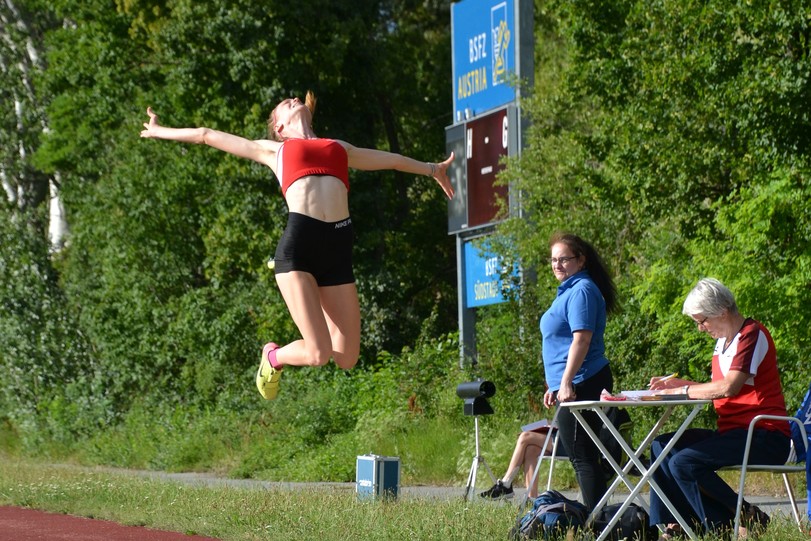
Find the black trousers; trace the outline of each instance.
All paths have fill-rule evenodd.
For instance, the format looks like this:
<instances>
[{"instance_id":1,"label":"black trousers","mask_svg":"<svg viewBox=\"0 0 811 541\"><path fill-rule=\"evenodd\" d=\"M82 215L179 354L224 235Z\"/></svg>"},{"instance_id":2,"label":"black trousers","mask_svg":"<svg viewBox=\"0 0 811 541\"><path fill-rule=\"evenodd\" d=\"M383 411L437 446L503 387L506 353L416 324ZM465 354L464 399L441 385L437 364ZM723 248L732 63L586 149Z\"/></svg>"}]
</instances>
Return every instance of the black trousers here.
<instances>
[{"instance_id":1,"label":"black trousers","mask_svg":"<svg viewBox=\"0 0 811 541\"><path fill-rule=\"evenodd\" d=\"M557 415L558 433L562 444L573 466L585 505L592 511L607 490L605 472L601 464L602 454L595 444L567 407L560 408ZM613 377L609 364L590 378L575 386L576 400L598 400L603 389L613 392ZM602 423L598 415L592 411L582 411L583 416L595 433L599 434Z\"/></svg>"}]
</instances>

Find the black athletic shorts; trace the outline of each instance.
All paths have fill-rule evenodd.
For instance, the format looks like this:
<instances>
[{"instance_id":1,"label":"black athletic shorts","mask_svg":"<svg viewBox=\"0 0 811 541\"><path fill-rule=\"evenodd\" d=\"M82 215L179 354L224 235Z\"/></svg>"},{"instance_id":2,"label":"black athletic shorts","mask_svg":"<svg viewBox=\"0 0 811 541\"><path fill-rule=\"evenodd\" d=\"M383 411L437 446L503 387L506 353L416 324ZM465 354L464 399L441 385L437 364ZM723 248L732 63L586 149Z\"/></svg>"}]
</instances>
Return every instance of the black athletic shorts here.
<instances>
[{"instance_id":1,"label":"black athletic shorts","mask_svg":"<svg viewBox=\"0 0 811 541\"><path fill-rule=\"evenodd\" d=\"M355 282L352 266L352 255L354 236L351 218L336 222L325 222L302 214L290 212L287 225L278 245L274 256L276 273L283 273L293 271L301 271L311 273L319 286L331 286L351 283Z\"/></svg>"}]
</instances>

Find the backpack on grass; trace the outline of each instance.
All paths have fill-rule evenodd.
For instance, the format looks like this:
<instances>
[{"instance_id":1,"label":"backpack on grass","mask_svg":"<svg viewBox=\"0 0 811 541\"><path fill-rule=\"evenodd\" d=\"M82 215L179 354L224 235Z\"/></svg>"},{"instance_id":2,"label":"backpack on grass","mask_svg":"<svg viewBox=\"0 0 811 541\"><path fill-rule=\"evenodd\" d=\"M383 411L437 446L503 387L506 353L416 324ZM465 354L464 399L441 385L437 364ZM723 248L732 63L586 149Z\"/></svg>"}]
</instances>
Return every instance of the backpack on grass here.
<instances>
[{"instance_id":1,"label":"backpack on grass","mask_svg":"<svg viewBox=\"0 0 811 541\"><path fill-rule=\"evenodd\" d=\"M649 515L641 506L631 503L611 532L607 539L611 541L617 541L625 539L635 541L654 540L658 538L660 533L657 527L649 525ZM602 508L595 518L591 528L598 534L606 528L609 522L619 509L622 504L610 504Z\"/></svg>"},{"instance_id":2,"label":"backpack on grass","mask_svg":"<svg viewBox=\"0 0 811 541\"><path fill-rule=\"evenodd\" d=\"M510 531L509 540L518 541L540 539L548 540L555 539L562 539L570 528L578 529L584 526L589 514L587 508L581 503L567 498L559 492L554 490L548 490L534 499L531 509L517 519L516 523Z\"/></svg>"}]
</instances>

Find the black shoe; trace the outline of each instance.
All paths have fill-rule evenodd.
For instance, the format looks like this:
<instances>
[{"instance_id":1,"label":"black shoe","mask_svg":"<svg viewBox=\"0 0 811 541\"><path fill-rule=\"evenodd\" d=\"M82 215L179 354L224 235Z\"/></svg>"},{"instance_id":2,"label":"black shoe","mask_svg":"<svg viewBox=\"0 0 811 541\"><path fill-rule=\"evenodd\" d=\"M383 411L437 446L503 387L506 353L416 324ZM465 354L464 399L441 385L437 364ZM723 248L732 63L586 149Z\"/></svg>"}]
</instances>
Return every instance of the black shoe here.
<instances>
[{"instance_id":1,"label":"black shoe","mask_svg":"<svg viewBox=\"0 0 811 541\"><path fill-rule=\"evenodd\" d=\"M514 493L512 486L505 486L502 481L498 480L496 484L486 491L485 491L478 495L482 498L494 500L513 498Z\"/></svg>"},{"instance_id":2,"label":"black shoe","mask_svg":"<svg viewBox=\"0 0 811 541\"><path fill-rule=\"evenodd\" d=\"M751 529L755 529L761 532L765 530L770 521L770 517L758 507L744 502L741 519L741 524L744 528Z\"/></svg>"}]
</instances>

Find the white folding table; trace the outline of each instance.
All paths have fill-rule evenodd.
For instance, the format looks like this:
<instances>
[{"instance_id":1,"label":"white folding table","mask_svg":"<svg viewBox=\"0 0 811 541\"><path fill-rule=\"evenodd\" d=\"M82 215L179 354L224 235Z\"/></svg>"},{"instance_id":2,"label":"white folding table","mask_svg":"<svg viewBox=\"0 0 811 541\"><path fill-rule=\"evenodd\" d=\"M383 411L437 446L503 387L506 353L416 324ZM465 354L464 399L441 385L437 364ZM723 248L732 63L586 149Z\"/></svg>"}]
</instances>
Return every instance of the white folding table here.
<instances>
[{"instance_id":1,"label":"white folding table","mask_svg":"<svg viewBox=\"0 0 811 541\"><path fill-rule=\"evenodd\" d=\"M712 402L708 400L675 399L655 400L587 401L563 402L558 407L567 407L585 430L618 475L590 515L589 523L593 522L594 518L607 503L622 482L631 491L596 541L604 541L619 521L622 515L631 503L635 500L647 511L651 511L649 505L640 495L646 485L657 494L676 519L690 539L698 539L690 525L675 508L666 494L658 485L652 477L654 473L702 408ZM605 411L612 407L634 408L641 407L654 407L661 408L663 412L636 450L632 449L609 419ZM676 408L689 408L689 412L655 461L647 467L640 459L669 419ZM617 441L629 458L624 467L620 466L607 450L604 444L583 417L583 410L591 410L597 413L607 429ZM642 475L636 484L629 474L634 465Z\"/></svg>"}]
</instances>

